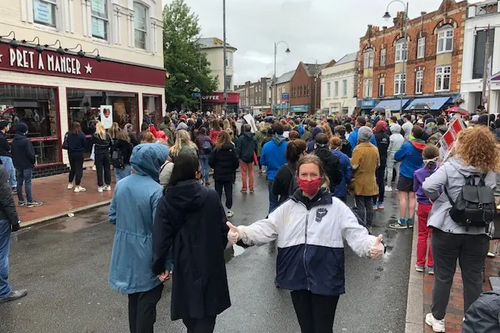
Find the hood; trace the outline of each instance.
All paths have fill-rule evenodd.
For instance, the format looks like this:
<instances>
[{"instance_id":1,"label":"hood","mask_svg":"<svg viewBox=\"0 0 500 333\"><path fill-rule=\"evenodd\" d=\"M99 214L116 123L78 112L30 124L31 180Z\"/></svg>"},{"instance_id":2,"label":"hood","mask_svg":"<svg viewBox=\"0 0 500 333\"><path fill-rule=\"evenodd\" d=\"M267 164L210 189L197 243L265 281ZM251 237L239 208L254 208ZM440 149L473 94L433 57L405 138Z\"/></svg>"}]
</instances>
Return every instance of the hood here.
<instances>
[{"instance_id":1,"label":"hood","mask_svg":"<svg viewBox=\"0 0 500 333\"><path fill-rule=\"evenodd\" d=\"M392 134L400 134L401 132L401 126L398 124L394 124L390 126L390 130Z\"/></svg>"},{"instance_id":2,"label":"hood","mask_svg":"<svg viewBox=\"0 0 500 333\"><path fill-rule=\"evenodd\" d=\"M0 184L4 184L9 182L9 175L5 168L4 169L3 164L0 163Z\"/></svg>"},{"instance_id":3,"label":"hood","mask_svg":"<svg viewBox=\"0 0 500 333\"><path fill-rule=\"evenodd\" d=\"M418 139L415 139L410 141L410 143L417 149L421 151L425 148L426 144L425 141Z\"/></svg>"},{"instance_id":4,"label":"hood","mask_svg":"<svg viewBox=\"0 0 500 333\"><path fill-rule=\"evenodd\" d=\"M249 132L245 132L241 135L244 136L248 141L248 139L252 139L254 135L253 133Z\"/></svg>"},{"instance_id":5,"label":"hood","mask_svg":"<svg viewBox=\"0 0 500 333\"><path fill-rule=\"evenodd\" d=\"M444 125L439 125L438 128L439 131L443 134L447 132L448 130L448 126Z\"/></svg>"},{"instance_id":6,"label":"hood","mask_svg":"<svg viewBox=\"0 0 500 333\"><path fill-rule=\"evenodd\" d=\"M449 162L455 169L463 175L465 176L469 176L473 174L477 174L481 172L472 166L464 165L462 159L456 157L450 159Z\"/></svg>"},{"instance_id":7,"label":"hood","mask_svg":"<svg viewBox=\"0 0 500 333\"><path fill-rule=\"evenodd\" d=\"M169 204L174 208L179 211L183 213L191 212L199 210L202 206L206 196L207 192L198 180L194 179L190 180L182 181L175 186L168 188L166 194L166 198Z\"/></svg>"},{"instance_id":8,"label":"hood","mask_svg":"<svg viewBox=\"0 0 500 333\"><path fill-rule=\"evenodd\" d=\"M16 133L14 136L13 140L22 140L28 138L25 135L25 134Z\"/></svg>"},{"instance_id":9,"label":"hood","mask_svg":"<svg viewBox=\"0 0 500 333\"><path fill-rule=\"evenodd\" d=\"M317 135L318 134L323 133L323 130L319 127L316 126L316 128L315 126L312 132L312 139L314 140Z\"/></svg>"},{"instance_id":10,"label":"hood","mask_svg":"<svg viewBox=\"0 0 500 333\"><path fill-rule=\"evenodd\" d=\"M231 143L227 142L223 144L220 149L221 150L227 151L235 148L235 146Z\"/></svg>"},{"instance_id":11,"label":"hood","mask_svg":"<svg viewBox=\"0 0 500 333\"><path fill-rule=\"evenodd\" d=\"M279 146L284 142L286 142L286 138L282 136L278 135L276 135L271 139L277 144L275 145Z\"/></svg>"},{"instance_id":12,"label":"hood","mask_svg":"<svg viewBox=\"0 0 500 333\"><path fill-rule=\"evenodd\" d=\"M155 181L159 181L159 172L161 167L167 159L169 154L169 150L168 147L162 144L140 144L133 149L132 155L130 159L131 164L137 174L145 176L149 176L155 180Z\"/></svg>"}]
</instances>

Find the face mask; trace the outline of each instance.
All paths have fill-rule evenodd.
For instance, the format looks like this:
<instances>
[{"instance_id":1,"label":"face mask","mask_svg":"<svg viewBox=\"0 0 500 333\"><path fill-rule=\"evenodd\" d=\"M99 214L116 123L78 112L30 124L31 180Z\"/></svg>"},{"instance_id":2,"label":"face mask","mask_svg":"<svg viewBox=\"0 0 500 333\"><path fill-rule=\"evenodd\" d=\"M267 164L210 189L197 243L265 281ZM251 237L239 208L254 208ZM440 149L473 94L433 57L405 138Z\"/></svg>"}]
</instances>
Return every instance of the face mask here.
<instances>
[{"instance_id":1,"label":"face mask","mask_svg":"<svg viewBox=\"0 0 500 333\"><path fill-rule=\"evenodd\" d=\"M297 180L297 183L299 187L306 195L311 196L315 194L319 189L322 183L322 178L320 177L311 180L301 179L300 176Z\"/></svg>"}]
</instances>

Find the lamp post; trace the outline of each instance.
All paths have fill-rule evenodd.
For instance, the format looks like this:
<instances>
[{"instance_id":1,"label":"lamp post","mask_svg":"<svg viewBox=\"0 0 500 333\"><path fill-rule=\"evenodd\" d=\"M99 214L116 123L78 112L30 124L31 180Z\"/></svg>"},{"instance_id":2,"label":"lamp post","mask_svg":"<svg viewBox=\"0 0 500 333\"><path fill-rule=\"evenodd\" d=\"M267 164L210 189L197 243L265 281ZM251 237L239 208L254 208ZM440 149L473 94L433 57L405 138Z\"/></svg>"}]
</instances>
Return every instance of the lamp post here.
<instances>
[{"instance_id":1,"label":"lamp post","mask_svg":"<svg viewBox=\"0 0 500 333\"><path fill-rule=\"evenodd\" d=\"M224 79L223 84L223 94L224 100L223 113L225 114L227 107L227 67L226 61L227 63L226 46L226 0L223 0L223 75Z\"/></svg>"},{"instance_id":2,"label":"lamp post","mask_svg":"<svg viewBox=\"0 0 500 333\"><path fill-rule=\"evenodd\" d=\"M276 76L277 56L277 50L278 46L282 43L286 44L287 48L285 52L288 54L291 52L288 43L284 41L280 41L276 43L274 43L274 66L273 85L273 105L271 106L276 106L277 102L277 80Z\"/></svg>"},{"instance_id":3,"label":"lamp post","mask_svg":"<svg viewBox=\"0 0 500 333\"><path fill-rule=\"evenodd\" d=\"M385 14L383 16L384 19L388 21L391 17L389 10L390 5L397 2L404 6L404 10L403 33L403 37L405 42L403 51L405 51L403 61L403 68L404 84L405 88L404 93L400 93L400 114L404 113L403 112L403 95L406 95L406 71L408 55L408 42L407 38L408 38L407 34L408 26L407 26L409 19L408 14L409 4L407 1L406 3L401 0L392 0L387 6ZM400 89L401 91L402 82L400 82Z\"/></svg>"}]
</instances>

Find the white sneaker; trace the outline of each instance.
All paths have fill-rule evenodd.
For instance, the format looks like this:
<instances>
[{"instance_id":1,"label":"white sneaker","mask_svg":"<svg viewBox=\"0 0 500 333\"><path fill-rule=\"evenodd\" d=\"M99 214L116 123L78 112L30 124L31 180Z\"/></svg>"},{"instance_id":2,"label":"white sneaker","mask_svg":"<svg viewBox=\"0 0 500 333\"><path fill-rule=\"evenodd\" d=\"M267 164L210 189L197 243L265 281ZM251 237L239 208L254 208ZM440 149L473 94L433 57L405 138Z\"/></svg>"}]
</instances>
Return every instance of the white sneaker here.
<instances>
[{"instance_id":1,"label":"white sneaker","mask_svg":"<svg viewBox=\"0 0 500 333\"><path fill-rule=\"evenodd\" d=\"M390 186L386 186L385 189L386 192L392 192L392 187Z\"/></svg>"},{"instance_id":2,"label":"white sneaker","mask_svg":"<svg viewBox=\"0 0 500 333\"><path fill-rule=\"evenodd\" d=\"M76 186L74 190L75 193L84 192L86 191L86 189L80 186Z\"/></svg>"},{"instance_id":3,"label":"white sneaker","mask_svg":"<svg viewBox=\"0 0 500 333\"><path fill-rule=\"evenodd\" d=\"M442 320L438 320L431 314L433 313L428 313L426 316L425 320L426 324L430 326L434 332L445 332L445 324L444 319Z\"/></svg>"},{"instance_id":4,"label":"white sneaker","mask_svg":"<svg viewBox=\"0 0 500 333\"><path fill-rule=\"evenodd\" d=\"M105 185L103 188L104 191L111 191L111 186L109 185Z\"/></svg>"},{"instance_id":5,"label":"white sneaker","mask_svg":"<svg viewBox=\"0 0 500 333\"><path fill-rule=\"evenodd\" d=\"M96 167L95 164L92 168L93 171L96 171Z\"/></svg>"},{"instance_id":6,"label":"white sneaker","mask_svg":"<svg viewBox=\"0 0 500 333\"><path fill-rule=\"evenodd\" d=\"M104 192L103 191L103 187L98 187L97 191L100 193Z\"/></svg>"},{"instance_id":7,"label":"white sneaker","mask_svg":"<svg viewBox=\"0 0 500 333\"><path fill-rule=\"evenodd\" d=\"M228 210L227 215L228 218L232 218L234 216L234 212L230 210Z\"/></svg>"},{"instance_id":8,"label":"white sneaker","mask_svg":"<svg viewBox=\"0 0 500 333\"><path fill-rule=\"evenodd\" d=\"M67 186L67 189L72 189L73 187L73 183L69 183Z\"/></svg>"}]
</instances>

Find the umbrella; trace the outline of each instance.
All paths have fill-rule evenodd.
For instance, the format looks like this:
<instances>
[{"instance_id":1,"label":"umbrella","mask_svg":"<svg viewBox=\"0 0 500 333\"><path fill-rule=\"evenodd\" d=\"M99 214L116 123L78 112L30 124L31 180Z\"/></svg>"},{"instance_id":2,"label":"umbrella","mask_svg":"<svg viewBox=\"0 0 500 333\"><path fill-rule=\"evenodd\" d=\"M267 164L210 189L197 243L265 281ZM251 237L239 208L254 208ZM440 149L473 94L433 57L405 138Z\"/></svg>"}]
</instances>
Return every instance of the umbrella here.
<instances>
[{"instance_id":1,"label":"umbrella","mask_svg":"<svg viewBox=\"0 0 500 333\"><path fill-rule=\"evenodd\" d=\"M428 104L424 103L417 103L415 104L408 109L413 110L422 110L427 111L431 110L431 109Z\"/></svg>"},{"instance_id":2,"label":"umbrella","mask_svg":"<svg viewBox=\"0 0 500 333\"><path fill-rule=\"evenodd\" d=\"M458 113L462 115L466 116L470 114L469 111L466 110L456 105L456 106L451 107L446 110L445 112L452 113Z\"/></svg>"},{"instance_id":3,"label":"umbrella","mask_svg":"<svg viewBox=\"0 0 500 333\"><path fill-rule=\"evenodd\" d=\"M384 113L385 111L385 109L380 107L376 107L374 108L370 111L375 112L380 112Z\"/></svg>"}]
</instances>

